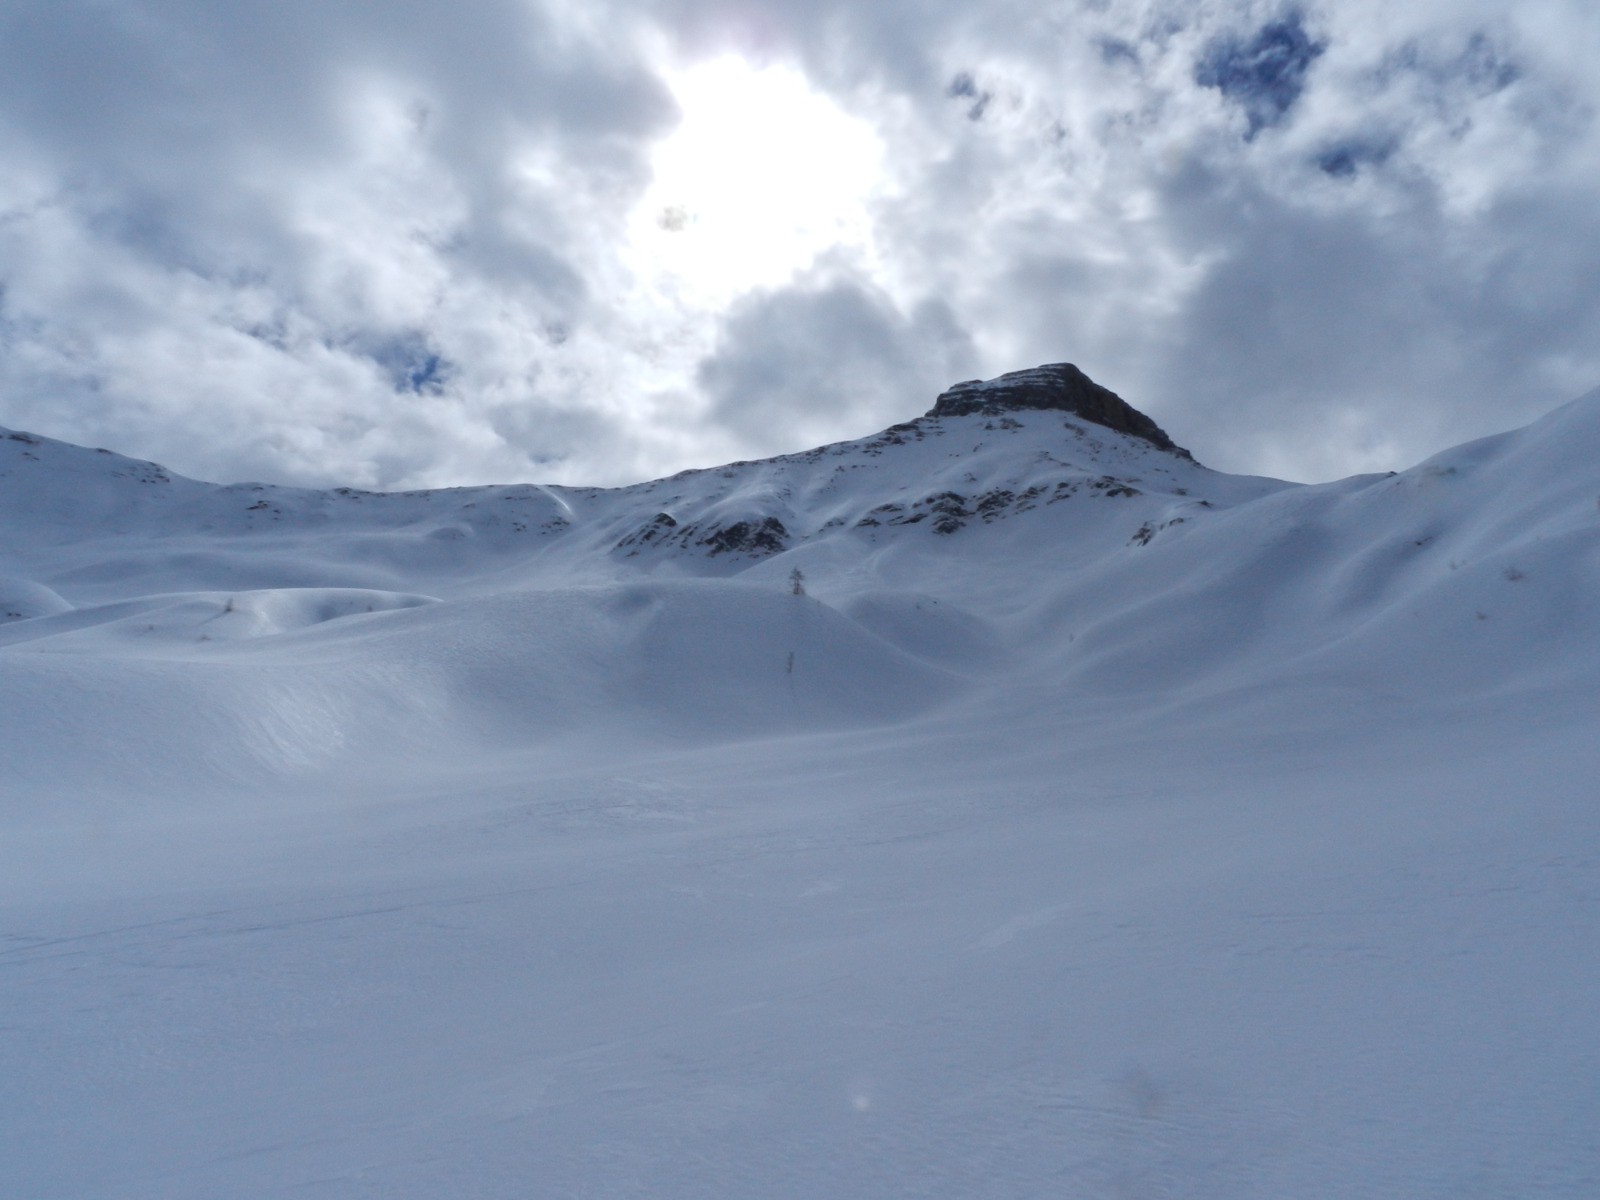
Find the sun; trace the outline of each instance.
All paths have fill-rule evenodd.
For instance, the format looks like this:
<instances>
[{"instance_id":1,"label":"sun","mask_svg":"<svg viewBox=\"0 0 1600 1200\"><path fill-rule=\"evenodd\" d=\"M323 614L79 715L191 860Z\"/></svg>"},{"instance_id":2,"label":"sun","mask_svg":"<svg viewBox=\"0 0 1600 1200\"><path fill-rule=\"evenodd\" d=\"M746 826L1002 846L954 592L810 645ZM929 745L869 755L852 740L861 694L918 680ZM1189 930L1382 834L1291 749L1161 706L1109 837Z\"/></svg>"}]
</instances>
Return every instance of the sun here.
<instances>
[{"instance_id":1,"label":"sun","mask_svg":"<svg viewBox=\"0 0 1600 1200\"><path fill-rule=\"evenodd\" d=\"M679 125L652 153L652 182L632 215L629 242L635 270L689 293L686 298L716 305L755 287L778 285L834 246L864 248L870 240L869 202L882 177L883 146L871 127L813 89L799 71L787 66L758 67L732 57L702 63L667 76L682 115Z\"/></svg>"}]
</instances>

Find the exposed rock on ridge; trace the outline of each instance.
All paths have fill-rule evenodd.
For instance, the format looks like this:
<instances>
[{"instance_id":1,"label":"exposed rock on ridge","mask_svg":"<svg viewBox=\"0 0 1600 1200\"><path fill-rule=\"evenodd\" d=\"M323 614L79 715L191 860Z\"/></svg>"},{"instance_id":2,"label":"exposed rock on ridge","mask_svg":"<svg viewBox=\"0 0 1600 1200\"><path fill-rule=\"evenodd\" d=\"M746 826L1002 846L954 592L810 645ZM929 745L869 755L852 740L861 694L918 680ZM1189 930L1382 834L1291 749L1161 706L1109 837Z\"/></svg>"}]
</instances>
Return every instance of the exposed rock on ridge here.
<instances>
[{"instance_id":1,"label":"exposed rock on ridge","mask_svg":"<svg viewBox=\"0 0 1600 1200\"><path fill-rule=\"evenodd\" d=\"M1192 461L1192 454L1175 444L1157 424L1108 389L1094 382L1072 363L1056 363L1004 374L990 381L971 380L955 384L939 396L928 417L950 417L976 414L992 416L1012 411L1029 410L1064 411L1119 432L1136 437Z\"/></svg>"}]
</instances>

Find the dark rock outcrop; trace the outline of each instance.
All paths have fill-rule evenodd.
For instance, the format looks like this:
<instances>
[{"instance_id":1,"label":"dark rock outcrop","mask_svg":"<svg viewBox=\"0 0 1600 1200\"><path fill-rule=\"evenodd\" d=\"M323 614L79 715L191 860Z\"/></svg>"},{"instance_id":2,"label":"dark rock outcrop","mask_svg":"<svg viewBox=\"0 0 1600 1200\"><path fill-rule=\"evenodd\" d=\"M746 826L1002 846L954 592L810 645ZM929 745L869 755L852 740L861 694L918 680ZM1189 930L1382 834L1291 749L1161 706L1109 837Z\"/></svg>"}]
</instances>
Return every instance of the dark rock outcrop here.
<instances>
[{"instance_id":1,"label":"dark rock outcrop","mask_svg":"<svg viewBox=\"0 0 1600 1200\"><path fill-rule=\"evenodd\" d=\"M735 520L728 524L711 520L684 525L668 513L662 512L618 541L613 549L632 557L648 549L701 548L708 557L730 554L760 558L779 553L789 548L791 534L779 519L770 516Z\"/></svg>"},{"instance_id":2,"label":"dark rock outcrop","mask_svg":"<svg viewBox=\"0 0 1600 1200\"><path fill-rule=\"evenodd\" d=\"M679 523L668 513L660 512L644 525L622 538L616 545L616 550L626 550L632 547L642 548L658 541L677 528ZM638 553L636 548L629 553Z\"/></svg>"},{"instance_id":3,"label":"dark rock outcrop","mask_svg":"<svg viewBox=\"0 0 1600 1200\"><path fill-rule=\"evenodd\" d=\"M1097 384L1071 363L1056 363L1004 374L990 381L973 380L955 384L938 397L929 417L950 417L972 415L998 416L1004 413L1027 410L1062 411L1122 433L1142 439L1166 451L1192 459L1188 451L1176 445L1159 426L1108 389Z\"/></svg>"},{"instance_id":4,"label":"dark rock outcrop","mask_svg":"<svg viewBox=\"0 0 1600 1200\"><path fill-rule=\"evenodd\" d=\"M789 534L782 522L773 517L767 517L757 520L739 521L712 529L697 544L709 547L708 554L712 556L730 552L762 557L778 553L788 548Z\"/></svg>"}]
</instances>

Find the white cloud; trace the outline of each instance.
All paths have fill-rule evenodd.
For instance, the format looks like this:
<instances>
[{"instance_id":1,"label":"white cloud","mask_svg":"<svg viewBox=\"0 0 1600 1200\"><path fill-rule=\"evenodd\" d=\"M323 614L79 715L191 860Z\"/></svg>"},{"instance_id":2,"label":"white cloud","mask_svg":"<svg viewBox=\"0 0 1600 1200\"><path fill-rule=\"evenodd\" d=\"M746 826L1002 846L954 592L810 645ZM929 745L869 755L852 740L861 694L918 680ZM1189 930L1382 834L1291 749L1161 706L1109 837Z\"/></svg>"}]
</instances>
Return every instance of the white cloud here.
<instances>
[{"instance_id":1,"label":"white cloud","mask_svg":"<svg viewBox=\"0 0 1600 1200\"><path fill-rule=\"evenodd\" d=\"M1449 442L1520 422L1600 380L1600 146L1595 120L1600 23L1576 0L1504 5L1122 0L1041 5L787 3L564 6L497 0L460 9L422 0L202 4L197 0L58 1L10 6L0 18L0 422L155 457L191 474L394 487L523 477L609 483L825 439L920 412L949 378L1069 358L1143 408L1213 465L1317 477L1408 462ZM743 88L694 88L722 72ZM734 162L704 143L719 128Z\"/></svg>"}]
</instances>

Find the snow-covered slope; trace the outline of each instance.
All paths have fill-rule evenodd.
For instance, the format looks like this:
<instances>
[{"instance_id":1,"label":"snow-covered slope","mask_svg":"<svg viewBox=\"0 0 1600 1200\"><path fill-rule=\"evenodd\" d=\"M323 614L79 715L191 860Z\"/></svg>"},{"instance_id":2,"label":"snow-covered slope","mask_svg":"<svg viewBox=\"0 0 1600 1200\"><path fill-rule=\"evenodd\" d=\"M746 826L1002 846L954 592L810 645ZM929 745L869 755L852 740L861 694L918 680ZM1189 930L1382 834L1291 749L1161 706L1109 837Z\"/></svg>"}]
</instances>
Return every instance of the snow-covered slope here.
<instances>
[{"instance_id":1,"label":"snow-covered slope","mask_svg":"<svg viewBox=\"0 0 1600 1200\"><path fill-rule=\"evenodd\" d=\"M411 759L467 739L518 746L581 737L616 742L686 737L699 741L899 720L967 689L1015 653L1019 615L1053 603L1072 579L1139 556L1160 532L1283 488L1278 482L1219 476L1180 454L1059 412L1017 411L994 416L926 417L860 441L613 490L518 486L397 494L207 485L113 455L10 432L0 437L0 556L19 617L0 627L11 666L0 681L0 702L18 715L20 747L6 767L30 793L158 779L186 761L184 787L263 783L351 763L368 775L375 759L408 773ZM810 595L794 597L788 576L799 568Z\"/></svg>"},{"instance_id":2,"label":"snow-covered slope","mask_svg":"<svg viewBox=\"0 0 1600 1200\"><path fill-rule=\"evenodd\" d=\"M951 389L926 416L856 442L611 490L526 485L390 494L199 483L115 454L0 430L0 989L0 1158L23 1196L1388 1196L1597 1194L1600 1044L1588 1012L1600 980L1595 713L1600 687L1600 391L1524 429L1448 451L1410 470L1312 487L1210 472L1112 394L1060 365Z\"/></svg>"},{"instance_id":3,"label":"snow-covered slope","mask_svg":"<svg viewBox=\"0 0 1600 1200\"><path fill-rule=\"evenodd\" d=\"M569 578L630 578L664 568L683 574L728 576L763 558L797 548L858 550L900 544L899 530L944 536L1040 510L1075 514L1070 525L1107 529L1123 542L1149 520L1156 525L1206 505L1230 505L1285 485L1216 474L1140 440L1057 413L1034 411L999 416L925 417L862 440L760 462L737 463L616 490L527 485L388 494L197 483L155 466L24 434L0 430L0 502L10 516L0 538L5 559L81 602L121 598L140 587L393 586L424 581L455 592ZM1117 499L1143 501L1102 515L1088 510Z\"/></svg>"},{"instance_id":4,"label":"snow-covered slope","mask_svg":"<svg viewBox=\"0 0 1600 1200\"><path fill-rule=\"evenodd\" d=\"M609 744L668 736L712 742L762 733L897 720L953 697L1042 686L1061 704L1108 692L1159 702L1236 693L1286 678L1394 695L1440 687L1486 690L1593 680L1596 661L1580 650L1596 627L1594 546L1600 523L1583 448L1600 447L1600 401L1591 395L1527 429L1448 452L1403 474L1306 487L1212 473L1180 452L1055 411L1021 410L925 417L860 441L613 490L516 486L389 494L199 484L147 464L13 432L0 436L0 552L8 661L0 696L20 725L8 771L40 790L70 761L73 789L99 778L116 787L146 758L156 779L188 758L191 782L261 781L379 757L408 772L407 759L468 736L519 746L586 733ZM148 700L152 693L177 702L178 722ZM789 574L799 569L810 595L789 596Z\"/></svg>"}]
</instances>

